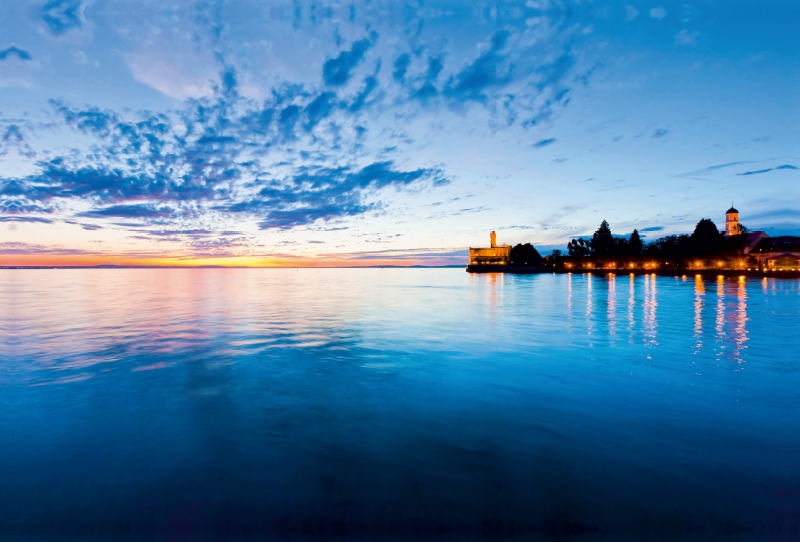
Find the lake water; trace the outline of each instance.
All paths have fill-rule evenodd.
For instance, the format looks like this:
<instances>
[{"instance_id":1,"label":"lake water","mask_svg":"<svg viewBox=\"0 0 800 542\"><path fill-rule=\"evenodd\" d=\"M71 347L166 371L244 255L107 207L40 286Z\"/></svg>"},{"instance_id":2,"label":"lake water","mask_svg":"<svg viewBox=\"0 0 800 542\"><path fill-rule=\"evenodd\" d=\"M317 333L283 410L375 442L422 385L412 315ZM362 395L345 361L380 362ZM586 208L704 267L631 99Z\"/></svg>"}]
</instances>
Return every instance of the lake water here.
<instances>
[{"instance_id":1,"label":"lake water","mask_svg":"<svg viewBox=\"0 0 800 542\"><path fill-rule=\"evenodd\" d=\"M62 539L73 536L214 539L262 538L471 539L486 537L627 540L796 539L800 530L800 281L573 275L469 275L461 269L121 269L117 270L4 270L0 279L0 537Z\"/></svg>"}]
</instances>

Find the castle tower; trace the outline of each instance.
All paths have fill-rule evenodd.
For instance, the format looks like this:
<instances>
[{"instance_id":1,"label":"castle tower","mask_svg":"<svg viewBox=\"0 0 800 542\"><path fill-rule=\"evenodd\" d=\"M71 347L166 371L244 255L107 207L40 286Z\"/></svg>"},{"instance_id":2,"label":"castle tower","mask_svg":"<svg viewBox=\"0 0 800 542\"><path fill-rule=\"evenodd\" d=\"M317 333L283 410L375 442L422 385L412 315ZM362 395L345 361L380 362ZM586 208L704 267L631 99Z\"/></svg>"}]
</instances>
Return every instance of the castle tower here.
<instances>
[{"instance_id":1,"label":"castle tower","mask_svg":"<svg viewBox=\"0 0 800 542\"><path fill-rule=\"evenodd\" d=\"M496 232L491 230L490 235L490 246L491 248L495 248L497 247L496 238Z\"/></svg>"},{"instance_id":2,"label":"castle tower","mask_svg":"<svg viewBox=\"0 0 800 542\"><path fill-rule=\"evenodd\" d=\"M732 207L726 212L726 228L725 233L726 237L739 234L739 211Z\"/></svg>"}]
</instances>

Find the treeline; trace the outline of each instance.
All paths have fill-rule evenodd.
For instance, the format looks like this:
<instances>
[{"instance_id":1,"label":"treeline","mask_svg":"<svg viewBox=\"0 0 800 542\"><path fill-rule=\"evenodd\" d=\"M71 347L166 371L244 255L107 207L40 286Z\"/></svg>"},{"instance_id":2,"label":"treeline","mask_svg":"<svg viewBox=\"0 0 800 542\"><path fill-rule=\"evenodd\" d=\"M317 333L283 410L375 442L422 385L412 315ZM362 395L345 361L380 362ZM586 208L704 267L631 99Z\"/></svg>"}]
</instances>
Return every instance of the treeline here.
<instances>
[{"instance_id":1,"label":"treeline","mask_svg":"<svg viewBox=\"0 0 800 542\"><path fill-rule=\"evenodd\" d=\"M510 252L511 264L516 266L531 267L537 267L541 265L543 261L543 259L537 250L533 246L530 242L523 244L518 244L512 247Z\"/></svg>"},{"instance_id":2,"label":"treeline","mask_svg":"<svg viewBox=\"0 0 800 542\"><path fill-rule=\"evenodd\" d=\"M744 246L744 235L738 235L727 238L717 228L711 219L701 219L697 224L692 234L668 235L647 243L643 243L636 228L628 239L613 236L609 224L604 220L590 239L579 238L570 240L567 247L569 256L576 257L630 257L645 256L653 258L674 261L692 258L702 258L738 254ZM562 255L561 251L555 250L552 255L557 257ZM744 226L740 226L740 233L744 234L748 231Z\"/></svg>"},{"instance_id":3,"label":"treeline","mask_svg":"<svg viewBox=\"0 0 800 542\"><path fill-rule=\"evenodd\" d=\"M604 220L590 239L581 238L573 239L567 245L568 256L576 258L630 258L645 257L662 261L677 262L698 258L725 258L741 254L744 245L745 235L736 235L726 238L711 219L701 219L696 225L692 234L668 235L646 243L642 241L639 233L635 228L628 238L613 235L608 222ZM516 244L511 249L511 264L515 266L527 267L552 266L563 254L561 250L554 250L551 257L543 258L531 243ZM740 225L739 234L746 234L750 230Z\"/></svg>"}]
</instances>

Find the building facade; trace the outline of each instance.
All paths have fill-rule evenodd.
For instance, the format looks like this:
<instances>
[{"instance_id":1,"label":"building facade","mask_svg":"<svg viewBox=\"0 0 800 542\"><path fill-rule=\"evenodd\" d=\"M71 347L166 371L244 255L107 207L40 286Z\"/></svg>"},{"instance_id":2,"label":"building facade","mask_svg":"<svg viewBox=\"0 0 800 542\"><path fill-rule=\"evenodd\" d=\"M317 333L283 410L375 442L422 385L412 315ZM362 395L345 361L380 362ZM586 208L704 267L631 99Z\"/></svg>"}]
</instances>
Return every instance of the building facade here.
<instances>
[{"instance_id":1,"label":"building facade","mask_svg":"<svg viewBox=\"0 0 800 542\"><path fill-rule=\"evenodd\" d=\"M496 234L494 230L490 234L490 247L486 248L474 248L470 247L469 252L469 266L494 265L508 265L511 260L511 246L505 244L498 246L496 240Z\"/></svg>"},{"instance_id":2,"label":"building facade","mask_svg":"<svg viewBox=\"0 0 800 542\"><path fill-rule=\"evenodd\" d=\"M767 237L760 240L748 253L749 256L756 258L763 267L769 269L795 269L800 268L800 237L794 236L779 236L775 237Z\"/></svg>"},{"instance_id":3,"label":"building facade","mask_svg":"<svg viewBox=\"0 0 800 542\"><path fill-rule=\"evenodd\" d=\"M770 269L795 269L800 268L800 237L794 236L783 236L771 237L763 231L751 231L744 234L744 254L756 259L763 268ZM725 235L729 237L740 233L739 212L732 206L726 213L726 228Z\"/></svg>"}]
</instances>

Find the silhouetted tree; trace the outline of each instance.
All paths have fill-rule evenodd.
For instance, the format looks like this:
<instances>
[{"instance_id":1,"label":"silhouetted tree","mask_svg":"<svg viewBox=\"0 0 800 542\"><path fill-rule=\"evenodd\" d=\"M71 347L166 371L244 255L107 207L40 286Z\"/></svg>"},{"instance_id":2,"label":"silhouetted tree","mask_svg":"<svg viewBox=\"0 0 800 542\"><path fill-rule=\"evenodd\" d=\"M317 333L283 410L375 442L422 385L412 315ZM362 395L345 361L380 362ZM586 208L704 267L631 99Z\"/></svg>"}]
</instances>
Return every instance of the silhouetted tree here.
<instances>
[{"instance_id":1,"label":"silhouetted tree","mask_svg":"<svg viewBox=\"0 0 800 542\"><path fill-rule=\"evenodd\" d=\"M621 257L628 256L630 248L628 240L620 237L614 238L614 243L613 248L611 252L608 256L614 256Z\"/></svg>"},{"instance_id":2,"label":"silhouetted tree","mask_svg":"<svg viewBox=\"0 0 800 542\"><path fill-rule=\"evenodd\" d=\"M743 225L744 224L738 223L734 228L733 236L734 235L745 234L750 233L750 229Z\"/></svg>"},{"instance_id":3,"label":"silhouetted tree","mask_svg":"<svg viewBox=\"0 0 800 542\"><path fill-rule=\"evenodd\" d=\"M604 219L599 227L595 232L591 240L591 256L609 256L614 254L616 245L614 237L612 235L609 225Z\"/></svg>"},{"instance_id":4,"label":"silhouetted tree","mask_svg":"<svg viewBox=\"0 0 800 542\"><path fill-rule=\"evenodd\" d=\"M683 234L681 235L669 235L658 239L648 243L644 246L643 253L645 256L672 261L678 261L689 257L691 252L691 239L689 235Z\"/></svg>"},{"instance_id":5,"label":"silhouetted tree","mask_svg":"<svg viewBox=\"0 0 800 542\"><path fill-rule=\"evenodd\" d=\"M751 231L740 223L734 231L739 231L726 238L724 248L725 252L733 254L741 255L746 247L748 239L747 234Z\"/></svg>"},{"instance_id":6,"label":"silhouetted tree","mask_svg":"<svg viewBox=\"0 0 800 542\"><path fill-rule=\"evenodd\" d=\"M691 236L691 247L693 255L698 256L706 256L721 252L725 244L725 237L717 228L713 221L709 219L701 219L697 224L694 231Z\"/></svg>"},{"instance_id":7,"label":"silhouetted tree","mask_svg":"<svg viewBox=\"0 0 800 542\"><path fill-rule=\"evenodd\" d=\"M642 254L643 246L640 236L637 230L635 228L632 233L628 242L628 253L633 256L638 256Z\"/></svg>"},{"instance_id":8,"label":"silhouetted tree","mask_svg":"<svg viewBox=\"0 0 800 542\"><path fill-rule=\"evenodd\" d=\"M537 266L541 264L542 258L538 251L529 243L519 244L511 248L511 261L513 265L524 266Z\"/></svg>"},{"instance_id":9,"label":"silhouetted tree","mask_svg":"<svg viewBox=\"0 0 800 542\"><path fill-rule=\"evenodd\" d=\"M568 252L569 256L579 257L583 257L591 255L591 247L590 242L585 241L582 237L577 239L573 239L567 244Z\"/></svg>"},{"instance_id":10,"label":"silhouetted tree","mask_svg":"<svg viewBox=\"0 0 800 542\"><path fill-rule=\"evenodd\" d=\"M552 252L552 256L557 258L562 256L562 251L559 249L554 249Z\"/></svg>"}]
</instances>

